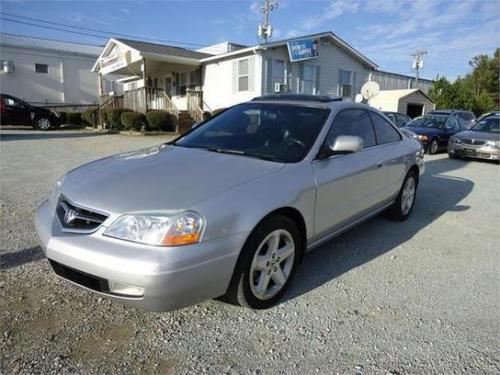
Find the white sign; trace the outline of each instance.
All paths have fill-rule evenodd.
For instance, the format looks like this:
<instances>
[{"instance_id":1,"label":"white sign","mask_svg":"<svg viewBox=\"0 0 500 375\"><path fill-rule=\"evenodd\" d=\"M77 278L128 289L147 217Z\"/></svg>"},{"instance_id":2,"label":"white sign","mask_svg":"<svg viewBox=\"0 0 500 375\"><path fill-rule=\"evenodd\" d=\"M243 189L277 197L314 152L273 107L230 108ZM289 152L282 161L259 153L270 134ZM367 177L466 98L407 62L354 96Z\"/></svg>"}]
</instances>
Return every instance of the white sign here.
<instances>
[{"instance_id":1,"label":"white sign","mask_svg":"<svg viewBox=\"0 0 500 375\"><path fill-rule=\"evenodd\" d=\"M101 58L100 62L101 70L100 69L101 74L106 74L111 72L122 68L128 65L127 59L125 54L115 54L113 55L108 56Z\"/></svg>"}]
</instances>

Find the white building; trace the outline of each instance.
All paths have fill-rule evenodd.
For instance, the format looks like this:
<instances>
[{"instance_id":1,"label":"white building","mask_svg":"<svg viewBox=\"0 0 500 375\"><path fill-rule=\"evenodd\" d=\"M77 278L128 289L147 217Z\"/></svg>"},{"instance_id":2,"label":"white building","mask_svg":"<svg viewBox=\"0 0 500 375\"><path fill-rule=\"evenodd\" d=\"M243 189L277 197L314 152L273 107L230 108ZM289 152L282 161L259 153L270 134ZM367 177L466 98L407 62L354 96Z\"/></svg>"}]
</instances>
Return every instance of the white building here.
<instances>
[{"instance_id":1,"label":"white building","mask_svg":"<svg viewBox=\"0 0 500 375\"><path fill-rule=\"evenodd\" d=\"M397 90L381 90L378 95L369 100L369 104L373 107L383 111L397 112L406 114L412 118L423 115L434 109L434 103L422 90L416 89L399 89Z\"/></svg>"},{"instance_id":2,"label":"white building","mask_svg":"<svg viewBox=\"0 0 500 375\"><path fill-rule=\"evenodd\" d=\"M33 104L44 105L69 105L92 104L99 102L98 91L98 75L90 70L103 47L55 40L0 33L0 92L15 96ZM112 90L112 77L110 82L106 83L108 90Z\"/></svg>"},{"instance_id":3,"label":"white building","mask_svg":"<svg viewBox=\"0 0 500 375\"><path fill-rule=\"evenodd\" d=\"M195 51L177 47L118 38L109 39L92 69L104 78L110 74L120 75L124 88L123 106L140 111L158 108L168 110L177 117L188 116L192 120L200 120L204 111L209 111L230 106L261 95L284 91L296 93L322 95L335 95L353 99L364 83L370 80L377 81L383 90L414 88L414 77L380 71L375 63L330 31L317 34L250 46L226 42ZM425 92L433 81L420 80L421 88ZM109 102L109 97L102 87L100 95Z\"/></svg>"}]
</instances>

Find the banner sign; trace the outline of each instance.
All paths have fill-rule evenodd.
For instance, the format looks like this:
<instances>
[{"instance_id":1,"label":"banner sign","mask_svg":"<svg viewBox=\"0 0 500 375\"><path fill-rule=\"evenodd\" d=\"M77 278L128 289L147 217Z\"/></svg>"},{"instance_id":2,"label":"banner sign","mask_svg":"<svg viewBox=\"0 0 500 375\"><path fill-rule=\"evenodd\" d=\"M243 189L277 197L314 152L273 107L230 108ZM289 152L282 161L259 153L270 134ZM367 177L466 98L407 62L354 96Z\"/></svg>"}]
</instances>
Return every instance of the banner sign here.
<instances>
[{"instance_id":1,"label":"banner sign","mask_svg":"<svg viewBox=\"0 0 500 375\"><path fill-rule=\"evenodd\" d=\"M318 37L314 39L303 39L290 41L286 44L288 44L288 49L291 63L293 62L310 59L318 57L319 51L318 53L320 41Z\"/></svg>"},{"instance_id":2,"label":"banner sign","mask_svg":"<svg viewBox=\"0 0 500 375\"><path fill-rule=\"evenodd\" d=\"M104 74L120 69L128 65L128 53L123 54L115 54L101 58L100 64L101 68L101 73Z\"/></svg>"}]
</instances>

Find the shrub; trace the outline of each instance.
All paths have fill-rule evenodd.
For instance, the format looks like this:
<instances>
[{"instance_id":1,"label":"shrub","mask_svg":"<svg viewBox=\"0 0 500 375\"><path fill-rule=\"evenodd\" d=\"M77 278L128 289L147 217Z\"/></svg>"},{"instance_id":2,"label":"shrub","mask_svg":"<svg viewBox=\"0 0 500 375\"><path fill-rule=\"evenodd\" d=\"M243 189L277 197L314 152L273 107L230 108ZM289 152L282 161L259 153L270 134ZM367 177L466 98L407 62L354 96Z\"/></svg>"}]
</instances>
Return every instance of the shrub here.
<instances>
[{"instance_id":1,"label":"shrub","mask_svg":"<svg viewBox=\"0 0 500 375\"><path fill-rule=\"evenodd\" d=\"M65 115L64 121L70 124L76 125L80 125L82 122L82 114L79 112L66 112Z\"/></svg>"},{"instance_id":2,"label":"shrub","mask_svg":"<svg viewBox=\"0 0 500 375\"><path fill-rule=\"evenodd\" d=\"M144 114L136 112L125 112L121 114L121 122L126 130L135 130L139 131L141 130L143 126L147 129L147 122L146 117Z\"/></svg>"},{"instance_id":3,"label":"shrub","mask_svg":"<svg viewBox=\"0 0 500 375\"><path fill-rule=\"evenodd\" d=\"M212 116L211 112L207 111L204 111L203 113L203 117L202 121L206 121L212 117Z\"/></svg>"},{"instance_id":4,"label":"shrub","mask_svg":"<svg viewBox=\"0 0 500 375\"><path fill-rule=\"evenodd\" d=\"M106 110L105 117L106 122L108 123L111 129L114 129L119 130L123 128L123 125L121 121L121 115L126 112L131 112L131 110L130 109L120 108L112 108L114 109L110 109Z\"/></svg>"},{"instance_id":5,"label":"shrub","mask_svg":"<svg viewBox=\"0 0 500 375\"><path fill-rule=\"evenodd\" d=\"M175 127L174 120L172 115L166 111L162 110L152 110L146 113L147 121L151 130L175 131Z\"/></svg>"},{"instance_id":6,"label":"shrub","mask_svg":"<svg viewBox=\"0 0 500 375\"><path fill-rule=\"evenodd\" d=\"M98 110L93 109L89 109L84 111L83 111L81 115L83 121L88 124L94 127L96 127L97 126L99 121Z\"/></svg>"}]
</instances>

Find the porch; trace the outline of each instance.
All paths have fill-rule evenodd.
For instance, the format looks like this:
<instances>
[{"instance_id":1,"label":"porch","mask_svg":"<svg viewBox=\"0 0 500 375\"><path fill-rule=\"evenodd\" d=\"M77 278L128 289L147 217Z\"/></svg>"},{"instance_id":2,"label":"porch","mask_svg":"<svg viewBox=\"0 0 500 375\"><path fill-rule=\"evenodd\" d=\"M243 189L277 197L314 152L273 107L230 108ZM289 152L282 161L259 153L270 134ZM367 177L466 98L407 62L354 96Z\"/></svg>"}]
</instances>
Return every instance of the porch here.
<instances>
[{"instance_id":1,"label":"porch","mask_svg":"<svg viewBox=\"0 0 500 375\"><path fill-rule=\"evenodd\" d=\"M93 68L99 73L100 108L125 108L144 113L151 110L158 109L167 111L173 116L179 127L203 120L203 112L202 71L199 60L207 55L202 53L175 47L120 39L111 39L106 46ZM111 75L118 77L117 81L123 86L123 95L111 95L105 91L102 78L106 75Z\"/></svg>"}]
</instances>

